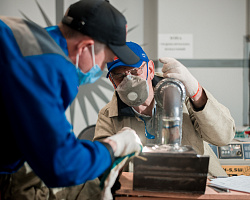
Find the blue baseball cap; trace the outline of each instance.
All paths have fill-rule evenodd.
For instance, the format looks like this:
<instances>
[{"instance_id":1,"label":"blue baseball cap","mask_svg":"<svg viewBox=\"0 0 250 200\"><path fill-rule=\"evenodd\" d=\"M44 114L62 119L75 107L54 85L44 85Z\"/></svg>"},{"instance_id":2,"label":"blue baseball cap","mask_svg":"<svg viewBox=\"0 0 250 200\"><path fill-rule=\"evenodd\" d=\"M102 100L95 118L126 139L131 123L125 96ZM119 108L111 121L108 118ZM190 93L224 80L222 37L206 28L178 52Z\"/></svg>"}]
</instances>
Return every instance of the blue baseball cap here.
<instances>
[{"instance_id":1,"label":"blue baseball cap","mask_svg":"<svg viewBox=\"0 0 250 200\"><path fill-rule=\"evenodd\" d=\"M138 56L140 60L136 64L132 64L130 65L123 62L117 57L115 57L113 61L108 63L107 62L108 72L106 77L109 77L110 72L114 69L121 66L126 66L130 67L139 68L142 64L144 62L148 62L149 60L146 54L142 48L141 47L141 46L133 42L126 42L126 45Z\"/></svg>"}]
</instances>

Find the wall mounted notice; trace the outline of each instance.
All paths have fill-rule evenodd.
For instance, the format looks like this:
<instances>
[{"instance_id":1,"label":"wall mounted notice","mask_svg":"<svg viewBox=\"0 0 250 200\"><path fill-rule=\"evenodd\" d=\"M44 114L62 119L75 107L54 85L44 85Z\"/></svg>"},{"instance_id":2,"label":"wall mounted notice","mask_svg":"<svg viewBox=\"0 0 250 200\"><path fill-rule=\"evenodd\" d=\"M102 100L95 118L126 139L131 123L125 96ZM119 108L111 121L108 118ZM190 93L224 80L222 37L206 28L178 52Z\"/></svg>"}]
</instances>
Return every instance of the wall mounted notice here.
<instances>
[{"instance_id":1,"label":"wall mounted notice","mask_svg":"<svg viewBox=\"0 0 250 200\"><path fill-rule=\"evenodd\" d=\"M179 59L186 59L193 58L193 35L191 34L159 34L158 37L158 58L165 57L173 57Z\"/></svg>"}]
</instances>

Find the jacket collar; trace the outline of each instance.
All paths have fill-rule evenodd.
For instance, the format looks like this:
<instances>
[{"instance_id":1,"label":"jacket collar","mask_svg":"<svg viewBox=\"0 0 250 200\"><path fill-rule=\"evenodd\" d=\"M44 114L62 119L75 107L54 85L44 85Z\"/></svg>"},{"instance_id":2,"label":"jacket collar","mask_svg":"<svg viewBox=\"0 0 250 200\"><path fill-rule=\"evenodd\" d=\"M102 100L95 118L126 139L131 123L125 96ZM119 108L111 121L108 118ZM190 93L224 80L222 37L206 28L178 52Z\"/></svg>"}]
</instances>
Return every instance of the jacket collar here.
<instances>
[{"instance_id":1,"label":"jacket collar","mask_svg":"<svg viewBox=\"0 0 250 200\"><path fill-rule=\"evenodd\" d=\"M120 98L117 92L115 92L117 97L118 114L118 116L127 116L132 117L134 116L134 112L131 107L124 103Z\"/></svg>"}]
</instances>

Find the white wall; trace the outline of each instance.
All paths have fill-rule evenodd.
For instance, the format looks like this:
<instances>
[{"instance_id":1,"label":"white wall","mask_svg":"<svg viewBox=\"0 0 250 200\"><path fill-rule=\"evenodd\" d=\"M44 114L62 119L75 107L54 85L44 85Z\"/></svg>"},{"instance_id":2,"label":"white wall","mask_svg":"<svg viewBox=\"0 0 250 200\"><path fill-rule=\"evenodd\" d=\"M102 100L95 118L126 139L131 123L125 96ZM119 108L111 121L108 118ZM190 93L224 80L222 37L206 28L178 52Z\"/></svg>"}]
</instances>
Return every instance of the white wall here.
<instances>
[{"instance_id":1,"label":"white wall","mask_svg":"<svg viewBox=\"0 0 250 200\"><path fill-rule=\"evenodd\" d=\"M24 18L21 14L21 12L25 14L28 18L40 25L40 26L45 27L47 26L39 9L37 5L35 0L1 0L0 3L0 15L15 17L19 17ZM55 24L55 9L56 11L55 4L55 0L37 0L43 10L45 10L51 23Z\"/></svg>"},{"instance_id":2,"label":"white wall","mask_svg":"<svg viewBox=\"0 0 250 200\"><path fill-rule=\"evenodd\" d=\"M194 59L243 59L243 37L246 33L246 0L188 0L158 0L158 33L177 33L181 34L190 33L193 35L194 43Z\"/></svg>"},{"instance_id":3,"label":"white wall","mask_svg":"<svg viewBox=\"0 0 250 200\"><path fill-rule=\"evenodd\" d=\"M238 67L231 67L227 68L223 67L219 67L213 68L206 67L204 68L188 68L191 72L197 79L203 87L207 89L218 101L224 105L230 110L231 114L235 121L237 127L243 126L243 82L242 78L243 76L243 72L242 68Z\"/></svg>"}]
</instances>

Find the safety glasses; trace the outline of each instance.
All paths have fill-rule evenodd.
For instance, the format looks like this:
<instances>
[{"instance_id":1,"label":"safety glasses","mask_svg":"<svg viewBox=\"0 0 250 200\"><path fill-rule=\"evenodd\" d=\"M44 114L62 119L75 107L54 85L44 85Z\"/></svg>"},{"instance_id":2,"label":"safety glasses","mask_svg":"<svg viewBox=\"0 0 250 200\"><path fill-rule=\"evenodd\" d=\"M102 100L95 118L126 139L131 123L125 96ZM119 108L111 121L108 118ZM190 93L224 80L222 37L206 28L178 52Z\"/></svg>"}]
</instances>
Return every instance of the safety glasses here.
<instances>
[{"instance_id":1,"label":"safety glasses","mask_svg":"<svg viewBox=\"0 0 250 200\"><path fill-rule=\"evenodd\" d=\"M121 82L126 76L130 74L131 75L139 76L140 75L143 73L143 69L146 64L146 61L143 65L138 68L135 68L128 70L123 73L112 73L111 71L111 75L113 79L114 80L115 80L119 82Z\"/></svg>"}]
</instances>

